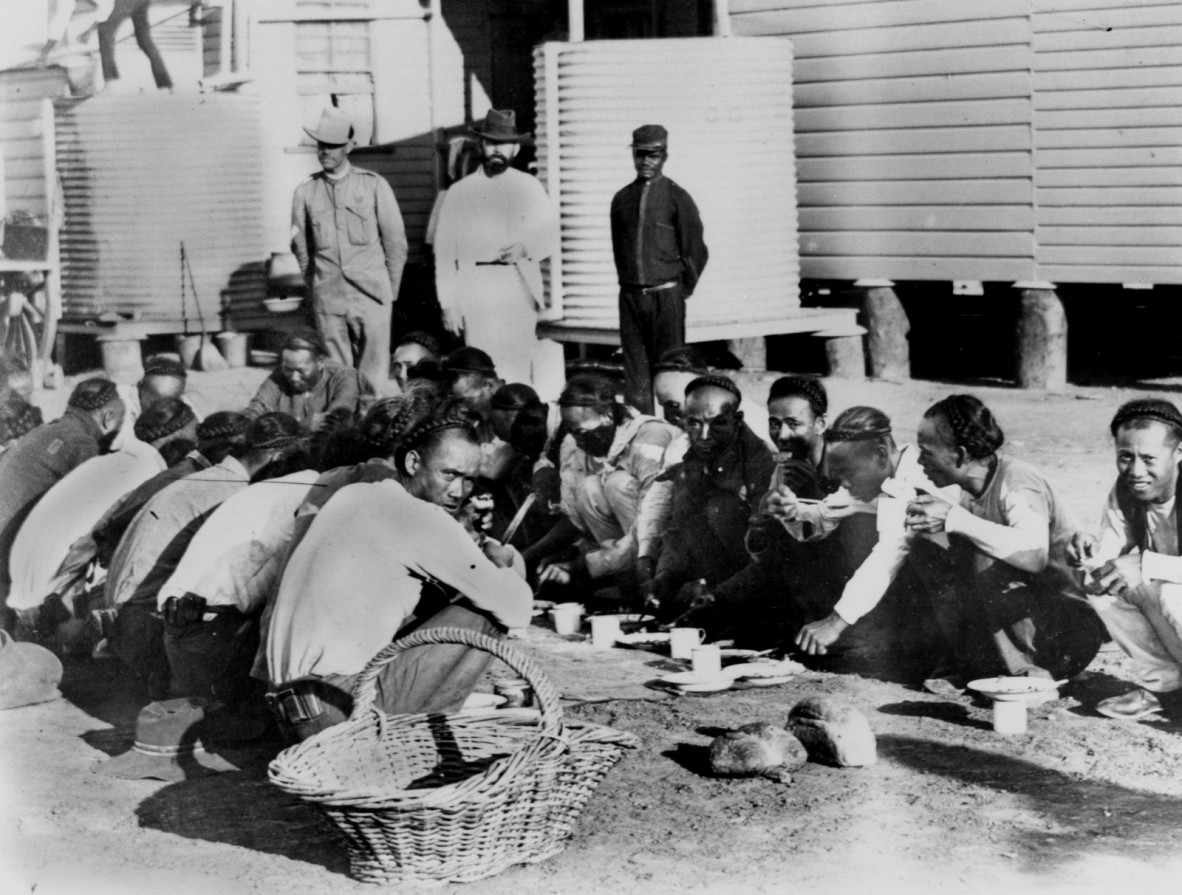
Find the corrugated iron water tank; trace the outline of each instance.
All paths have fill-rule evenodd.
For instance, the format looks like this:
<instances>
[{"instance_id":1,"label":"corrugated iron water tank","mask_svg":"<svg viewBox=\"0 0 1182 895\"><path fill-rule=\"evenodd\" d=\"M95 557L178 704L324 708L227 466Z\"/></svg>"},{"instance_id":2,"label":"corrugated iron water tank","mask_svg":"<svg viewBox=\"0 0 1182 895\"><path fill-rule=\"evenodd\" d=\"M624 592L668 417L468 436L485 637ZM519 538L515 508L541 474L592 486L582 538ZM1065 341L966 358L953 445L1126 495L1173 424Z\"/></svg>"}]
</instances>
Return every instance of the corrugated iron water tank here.
<instances>
[{"instance_id":1,"label":"corrugated iron water tank","mask_svg":"<svg viewBox=\"0 0 1182 895\"><path fill-rule=\"evenodd\" d=\"M562 253L550 266L550 316L571 327L616 328L618 288L611 247L609 211L612 194L635 178L629 147L632 129L644 123L662 123L669 131L669 156L664 173L689 191L701 211L711 260L687 310L691 338L728 337L776 331L775 322L800 304L792 95L792 56L790 42L781 38L701 38L697 39L625 40L542 44L535 52L539 175L562 212Z\"/></svg>"},{"instance_id":2,"label":"corrugated iron water tank","mask_svg":"<svg viewBox=\"0 0 1182 895\"><path fill-rule=\"evenodd\" d=\"M220 329L222 303L239 303L251 296L260 299L265 291L262 180L258 103L256 96L220 94L147 94L139 95L101 95L79 101L60 101L57 110L58 163L65 197L66 215L61 244L65 317L90 318L112 312L162 324L182 323L180 244L184 244L207 325ZM192 290L187 282L189 327L197 326Z\"/></svg>"}]
</instances>

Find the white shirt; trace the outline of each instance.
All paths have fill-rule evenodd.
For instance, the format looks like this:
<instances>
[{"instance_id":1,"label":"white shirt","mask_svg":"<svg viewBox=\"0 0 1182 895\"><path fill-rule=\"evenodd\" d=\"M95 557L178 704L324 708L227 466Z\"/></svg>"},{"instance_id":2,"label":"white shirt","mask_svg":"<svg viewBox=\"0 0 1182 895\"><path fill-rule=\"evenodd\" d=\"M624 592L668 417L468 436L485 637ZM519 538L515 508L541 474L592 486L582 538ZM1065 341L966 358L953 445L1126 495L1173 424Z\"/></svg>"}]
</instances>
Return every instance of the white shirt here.
<instances>
[{"instance_id":1,"label":"white shirt","mask_svg":"<svg viewBox=\"0 0 1182 895\"><path fill-rule=\"evenodd\" d=\"M296 510L320 475L316 470L304 470L289 475L252 484L220 505L196 533L175 570L156 596L158 607L162 608L167 599L190 593L203 597L210 606L232 606L247 614L258 609L273 590L288 543L294 530Z\"/></svg>"},{"instance_id":2,"label":"white shirt","mask_svg":"<svg viewBox=\"0 0 1182 895\"><path fill-rule=\"evenodd\" d=\"M899 459L893 475L884 482L876 502L877 524L879 539L874 548L848 582L834 610L847 624L853 624L877 606L887 591L908 555L910 538L918 536L906 530L906 505L923 491L958 506L960 499L959 487L937 488L927 477L918 463L918 450L913 444L900 447ZM829 497L836 502L842 492Z\"/></svg>"},{"instance_id":3,"label":"white shirt","mask_svg":"<svg viewBox=\"0 0 1182 895\"><path fill-rule=\"evenodd\" d=\"M277 592L265 646L268 676L275 685L310 675L356 674L393 639L419 601L423 580L434 580L455 589L477 607L489 611L507 629L527 626L532 608L532 591L524 579L524 567L518 555L517 569L495 567L456 520L439 507L411 496L399 482L385 481L347 485L323 506L287 563Z\"/></svg>"},{"instance_id":4,"label":"white shirt","mask_svg":"<svg viewBox=\"0 0 1182 895\"><path fill-rule=\"evenodd\" d=\"M91 458L74 469L53 486L38 502L22 525L13 544L10 559L11 588L7 603L14 609L29 609L41 604L47 596L60 566L75 541L87 535L107 510L120 498L167 467L156 448L133 438L121 450Z\"/></svg>"}]
</instances>

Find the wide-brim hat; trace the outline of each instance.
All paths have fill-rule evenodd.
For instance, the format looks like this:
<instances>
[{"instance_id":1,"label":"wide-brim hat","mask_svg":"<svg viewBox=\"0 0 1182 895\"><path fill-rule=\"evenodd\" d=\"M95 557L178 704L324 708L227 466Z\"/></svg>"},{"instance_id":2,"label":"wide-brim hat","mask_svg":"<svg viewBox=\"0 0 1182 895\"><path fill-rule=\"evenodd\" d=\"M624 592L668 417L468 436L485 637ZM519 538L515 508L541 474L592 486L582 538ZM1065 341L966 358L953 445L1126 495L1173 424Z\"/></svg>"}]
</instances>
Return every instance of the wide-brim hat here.
<instances>
[{"instance_id":1,"label":"wide-brim hat","mask_svg":"<svg viewBox=\"0 0 1182 895\"><path fill-rule=\"evenodd\" d=\"M58 686L62 678L63 666L57 656L43 647L33 643L15 641L7 632L0 630L0 709L14 708L51 701L61 696Z\"/></svg>"},{"instance_id":2,"label":"wide-brim hat","mask_svg":"<svg viewBox=\"0 0 1182 895\"><path fill-rule=\"evenodd\" d=\"M133 749L101 763L96 770L107 775L128 779L154 779L169 782L239 770L237 766L209 749L215 744L254 739L262 733L263 724L256 719L208 711L213 706L202 698L185 697L149 703L137 717Z\"/></svg>"},{"instance_id":3,"label":"wide-brim hat","mask_svg":"<svg viewBox=\"0 0 1182 895\"><path fill-rule=\"evenodd\" d=\"M475 137L499 143L522 142L530 140L532 135L528 133L517 133L515 112L511 110L502 110L490 109L483 123L475 124L469 132Z\"/></svg>"},{"instance_id":4,"label":"wide-brim hat","mask_svg":"<svg viewBox=\"0 0 1182 895\"><path fill-rule=\"evenodd\" d=\"M323 109L318 124L314 128L304 127L304 131L317 142L332 145L345 145L352 137L352 123L349 117L338 109L333 107Z\"/></svg>"}]
</instances>

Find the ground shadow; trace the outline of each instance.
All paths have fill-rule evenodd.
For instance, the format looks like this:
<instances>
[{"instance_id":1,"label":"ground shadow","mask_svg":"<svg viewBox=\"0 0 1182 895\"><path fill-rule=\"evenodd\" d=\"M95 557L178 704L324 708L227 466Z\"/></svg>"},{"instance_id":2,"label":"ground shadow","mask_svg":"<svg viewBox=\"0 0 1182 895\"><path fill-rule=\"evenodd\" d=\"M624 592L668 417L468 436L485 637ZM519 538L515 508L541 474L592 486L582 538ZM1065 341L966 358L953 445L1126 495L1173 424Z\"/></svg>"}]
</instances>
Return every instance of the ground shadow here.
<instances>
[{"instance_id":1,"label":"ground shadow","mask_svg":"<svg viewBox=\"0 0 1182 895\"><path fill-rule=\"evenodd\" d=\"M666 750L661 753L664 757L669 758L684 769L697 776L712 779L715 775L711 773L709 762L709 746L686 743L679 743L672 749Z\"/></svg>"},{"instance_id":2,"label":"ground shadow","mask_svg":"<svg viewBox=\"0 0 1182 895\"><path fill-rule=\"evenodd\" d=\"M267 780L265 765L253 764L238 773L225 773L185 780L165 787L142 801L135 811L140 826L187 838L227 844L283 856L296 861L325 867L330 871L343 874L348 873L348 855L343 837L320 811L277 789Z\"/></svg>"},{"instance_id":3,"label":"ground shadow","mask_svg":"<svg viewBox=\"0 0 1182 895\"><path fill-rule=\"evenodd\" d=\"M1021 759L960 745L936 742L926 739L888 734L878 737L879 756L926 775L939 774L963 784L984 787L1024 798L1045 823L1036 832L1022 827L1011 832L1010 848L1023 860L1024 870L1045 873L1058 865L1104 854L1127 860L1151 860L1177 857L1177 830L1182 824L1182 799L1097 780L1082 780Z\"/></svg>"},{"instance_id":4,"label":"ground shadow","mask_svg":"<svg viewBox=\"0 0 1182 895\"><path fill-rule=\"evenodd\" d=\"M709 737L713 739L726 733L730 732L730 728L726 728L714 726L700 726L695 729L695 732L701 735Z\"/></svg>"},{"instance_id":5,"label":"ground shadow","mask_svg":"<svg viewBox=\"0 0 1182 895\"><path fill-rule=\"evenodd\" d=\"M969 706L960 702L934 702L910 700L879 706L877 711L888 715L927 718L976 729L986 730L991 729L991 724L971 717L969 713Z\"/></svg>"},{"instance_id":6,"label":"ground shadow","mask_svg":"<svg viewBox=\"0 0 1182 895\"><path fill-rule=\"evenodd\" d=\"M60 688L64 698L89 715L125 732L133 731L139 711L151 701L143 681L121 662L114 659L92 659L66 658L63 662L64 673Z\"/></svg>"}]
</instances>

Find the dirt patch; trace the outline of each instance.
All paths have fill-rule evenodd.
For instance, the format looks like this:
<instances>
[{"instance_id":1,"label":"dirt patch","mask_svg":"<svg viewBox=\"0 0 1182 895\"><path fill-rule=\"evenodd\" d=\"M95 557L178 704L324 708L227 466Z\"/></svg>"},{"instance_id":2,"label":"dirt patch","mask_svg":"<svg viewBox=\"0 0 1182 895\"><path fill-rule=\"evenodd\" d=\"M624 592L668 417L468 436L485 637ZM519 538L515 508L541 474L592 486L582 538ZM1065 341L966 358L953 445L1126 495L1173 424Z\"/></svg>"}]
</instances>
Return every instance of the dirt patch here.
<instances>
[{"instance_id":1,"label":"dirt patch","mask_svg":"<svg viewBox=\"0 0 1182 895\"><path fill-rule=\"evenodd\" d=\"M1128 689L1129 669L1120 653L1103 653L1061 699L1032 709L1029 733L1009 738L992 733L989 707L967 699L948 701L893 682L812 671L781 687L696 697L673 697L644 686L661 668L655 655L619 650L603 652L536 628L525 645L564 693L567 714L637 733L643 745L613 770L591 801L564 854L463 888L474 895L546 895L550 893L731 892L1059 891L1174 890L1182 863L1182 728L1165 722L1123 724L1094 715L1094 702ZM14 891L61 892L340 893L375 891L347 878L347 857L338 834L312 810L268 785L265 770L275 742L231 754L242 771L170 784L119 780L92 772L103 759L124 749L143 696L132 692L111 664L72 663L64 689L68 699L0 714L0 750L6 775L0 868ZM1063 396L917 382L906 385L832 383L831 405L874 404L892 416L905 441L925 407L949 393L972 390L991 406L1009 437L1009 450L1045 469L1074 513L1095 521L1113 473L1107 419L1131 391L1075 388ZM867 714L878 737L880 762L869 768L842 770L809 763L788 787L768 780L717 780L705 775L705 748L716 733L757 719L783 723L796 700L812 694L842 695ZM265 373L249 370L194 375L192 389L202 412L243 403ZM744 377L744 387L760 400L774 377Z\"/></svg>"}]
</instances>

